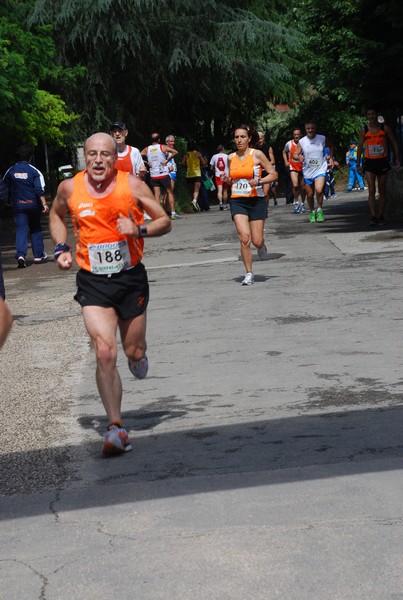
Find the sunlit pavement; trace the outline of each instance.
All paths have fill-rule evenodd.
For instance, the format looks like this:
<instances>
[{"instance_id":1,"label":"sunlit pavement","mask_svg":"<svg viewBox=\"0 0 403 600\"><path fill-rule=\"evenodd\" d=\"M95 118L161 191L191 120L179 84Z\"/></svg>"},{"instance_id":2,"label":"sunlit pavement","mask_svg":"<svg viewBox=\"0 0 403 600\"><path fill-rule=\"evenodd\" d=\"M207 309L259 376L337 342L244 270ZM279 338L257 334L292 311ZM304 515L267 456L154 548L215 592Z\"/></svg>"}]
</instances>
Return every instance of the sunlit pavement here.
<instances>
[{"instance_id":1,"label":"sunlit pavement","mask_svg":"<svg viewBox=\"0 0 403 600\"><path fill-rule=\"evenodd\" d=\"M270 259L254 263L255 285L242 287L243 267L230 214L213 207L209 213L185 215L164 238L146 240L145 262L152 288L148 319L149 376L143 382L132 379L122 351L118 357L124 392L123 415L133 443L133 451L113 460L100 458L105 420L94 381L94 359L74 295L75 273L61 274L52 262L16 270L10 220L1 224L6 291L16 324L0 356L2 413L0 525L0 598L54 600L124 597L145 600L246 600L403 600L402 535L403 376L402 365L403 229L393 221L383 228L370 229L365 194L339 194L337 199L325 202L325 223L308 223L306 215L294 215L289 204L271 208L265 231ZM52 254L52 244L46 236L46 251Z\"/></svg>"}]
</instances>

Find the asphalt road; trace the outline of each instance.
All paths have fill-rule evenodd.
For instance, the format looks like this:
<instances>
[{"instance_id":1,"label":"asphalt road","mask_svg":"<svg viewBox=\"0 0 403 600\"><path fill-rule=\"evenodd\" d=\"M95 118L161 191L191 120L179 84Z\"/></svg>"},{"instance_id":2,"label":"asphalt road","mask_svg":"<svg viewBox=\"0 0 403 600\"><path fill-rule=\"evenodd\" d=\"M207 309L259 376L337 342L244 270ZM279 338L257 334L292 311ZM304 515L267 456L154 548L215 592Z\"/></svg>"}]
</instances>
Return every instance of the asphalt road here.
<instances>
[{"instance_id":1,"label":"asphalt road","mask_svg":"<svg viewBox=\"0 0 403 600\"><path fill-rule=\"evenodd\" d=\"M403 229L395 222L382 229L369 229L365 195L343 194L325 204L325 224L312 224L282 203L271 211L266 230L269 260L254 262L255 285L242 287L243 270L237 238L229 214L214 207L210 213L186 215L164 238L146 240L145 262L151 285L148 330L149 377L141 382L132 379L121 351L118 361L124 389L124 416L135 450L114 460L100 457L105 420L94 381L94 358L74 296L76 273L61 274L52 262L15 269L12 222L6 217L1 224L6 292L16 322L0 357L2 431L0 441L0 599L78 600L89 598L191 600L403 600L402 416L402 353ZM52 253L52 245L46 233L46 251Z\"/></svg>"}]
</instances>

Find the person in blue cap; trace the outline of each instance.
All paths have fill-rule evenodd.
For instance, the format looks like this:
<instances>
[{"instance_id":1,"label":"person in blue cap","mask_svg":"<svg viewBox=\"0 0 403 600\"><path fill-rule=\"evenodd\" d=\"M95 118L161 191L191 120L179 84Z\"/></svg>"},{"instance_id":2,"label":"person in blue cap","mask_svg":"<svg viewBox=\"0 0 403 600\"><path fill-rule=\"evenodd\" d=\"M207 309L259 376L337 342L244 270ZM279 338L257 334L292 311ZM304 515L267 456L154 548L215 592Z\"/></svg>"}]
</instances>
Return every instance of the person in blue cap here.
<instances>
[{"instance_id":1,"label":"person in blue cap","mask_svg":"<svg viewBox=\"0 0 403 600\"><path fill-rule=\"evenodd\" d=\"M349 177L347 191L350 192L356 187L356 181L360 191L364 191L364 182L362 174L359 172L357 167L362 165L357 165L357 140L351 140L349 149L346 154L346 163L349 168Z\"/></svg>"}]
</instances>

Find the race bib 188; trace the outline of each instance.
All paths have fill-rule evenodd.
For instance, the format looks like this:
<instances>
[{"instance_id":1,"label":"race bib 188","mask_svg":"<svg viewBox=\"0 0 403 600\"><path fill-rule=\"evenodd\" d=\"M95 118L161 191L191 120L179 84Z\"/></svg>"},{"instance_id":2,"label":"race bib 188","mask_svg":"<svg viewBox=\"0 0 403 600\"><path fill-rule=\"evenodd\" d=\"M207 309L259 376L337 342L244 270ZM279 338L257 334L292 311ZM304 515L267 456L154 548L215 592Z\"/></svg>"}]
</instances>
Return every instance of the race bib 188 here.
<instances>
[{"instance_id":1,"label":"race bib 188","mask_svg":"<svg viewBox=\"0 0 403 600\"><path fill-rule=\"evenodd\" d=\"M130 254L127 242L127 239L110 243L88 245L89 259L90 260L91 272L95 274L104 274L117 273L130 266Z\"/></svg>"}]
</instances>

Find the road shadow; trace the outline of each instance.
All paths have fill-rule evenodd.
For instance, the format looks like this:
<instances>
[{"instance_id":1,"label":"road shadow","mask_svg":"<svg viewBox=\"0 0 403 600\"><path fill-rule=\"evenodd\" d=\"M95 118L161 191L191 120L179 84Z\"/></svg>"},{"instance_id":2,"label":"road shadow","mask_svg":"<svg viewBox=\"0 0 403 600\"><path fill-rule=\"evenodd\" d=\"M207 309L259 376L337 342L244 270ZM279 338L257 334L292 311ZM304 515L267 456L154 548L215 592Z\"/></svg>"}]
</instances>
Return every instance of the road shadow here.
<instances>
[{"instance_id":1,"label":"road shadow","mask_svg":"<svg viewBox=\"0 0 403 600\"><path fill-rule=\"evenodd\" d=\"M134 451L119 457L104 459L100 454L102 439L73 446L64 446L3 455L0 459L0 483L3 497L0 501L3 518L46 512L48 508L44 501L31 504L27 497L21 496L17 508L7 499L7 495L47 491L63 497L63 510L71 510L180 495L211 492L251 485L269 485L279 481L283 483L396 469L396 458L400 466L403 455L403 438L401 434L401 423L403 419L403 405L385 407L374 407L317 414L300 414L294 417L266 420L255 420L229 425L179 429L167 431L166 421L182 418L187 411L178 409L128 411L122 415L133 441ZM73 485L78 476L74 471L74 463L89 460L92 481L84 487ZM105 416L79 419L83 429L95 428L101 433L106 426ZM132 484L128 498L119 484ZM157 482L164 482L164 485L144 485ZM175 406L181 405L176 398ZM158 431L164 422L163 431Z\"/></svg>"}]
</instances>

